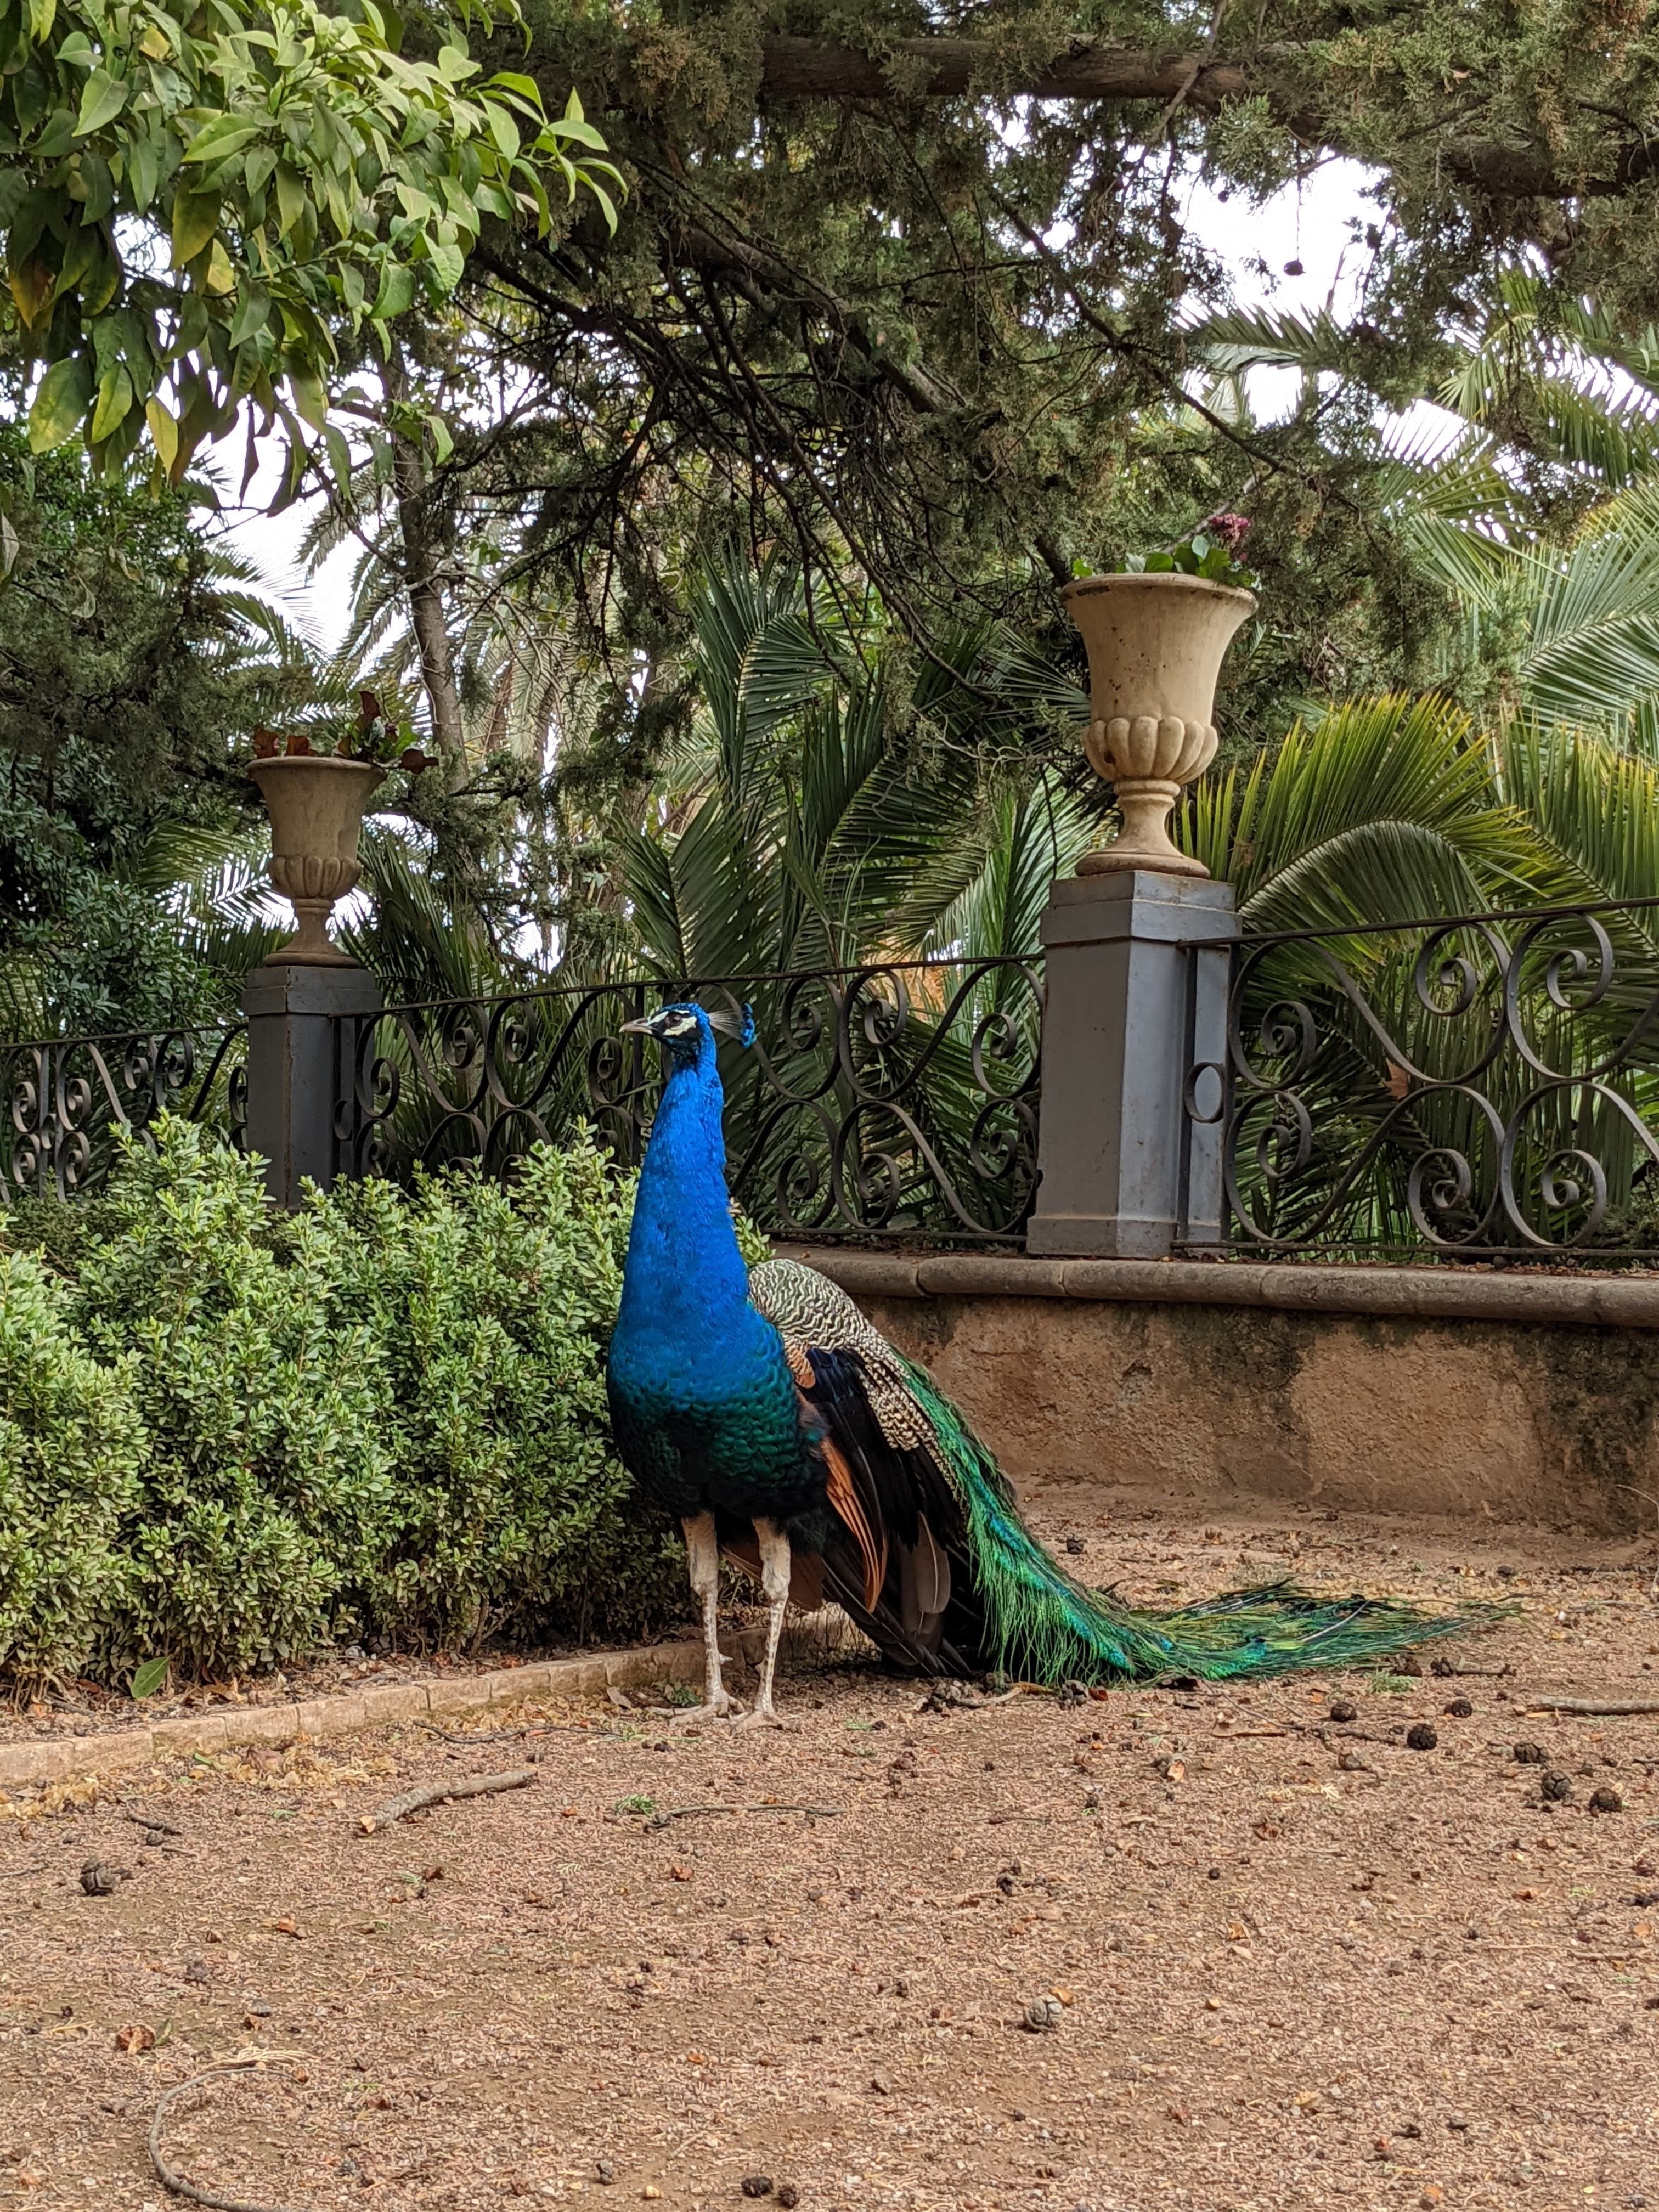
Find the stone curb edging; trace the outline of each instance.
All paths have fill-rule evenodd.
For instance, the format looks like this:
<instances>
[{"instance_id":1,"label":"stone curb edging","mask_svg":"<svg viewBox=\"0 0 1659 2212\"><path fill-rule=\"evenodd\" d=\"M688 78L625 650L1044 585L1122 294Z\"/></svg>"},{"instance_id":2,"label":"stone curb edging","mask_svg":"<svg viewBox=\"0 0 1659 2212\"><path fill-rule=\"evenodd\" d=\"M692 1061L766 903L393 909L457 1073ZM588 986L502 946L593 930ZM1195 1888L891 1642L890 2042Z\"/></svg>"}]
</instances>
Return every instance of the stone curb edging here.
<instances>
[{"instance_id":1,"label":"stone curb edging","mask_svg":"<svg viewBox=\"0 0 1659 2212\"><path fill-rule=\"evenodd\" d=\"M1135 1260L1061 1259L974 1253L908 1255L823 1246L779 1246L780 1254L814 1266L855 1297L1017 1297L1133 1303L1141 1302L1347 1313L1382 1319L1440 1319L1659 1329L1659 1278L1477 1275L1434 1268Z\"/></svg>"},{"instance_id":2,"label":"stone curb edging","mask_svg":"<svg viewBox=\"0 0 1659 2212\"><path fill-rule=\"evenodd\" d=\"M537 1662L471 1676L383 1686L300 1702L249 1708L237 1707L98 1735L40 1739L0 1747L0 1788L130 1771L171 1756L337 1736L373 1728L515 1704L532 1696L574 1697L659 1682L701 1680L703 1666L702 1641L680 1641L578 1658ZM721 1638L747 1650L757 1631Z\"/></svg>"}]
</instances>

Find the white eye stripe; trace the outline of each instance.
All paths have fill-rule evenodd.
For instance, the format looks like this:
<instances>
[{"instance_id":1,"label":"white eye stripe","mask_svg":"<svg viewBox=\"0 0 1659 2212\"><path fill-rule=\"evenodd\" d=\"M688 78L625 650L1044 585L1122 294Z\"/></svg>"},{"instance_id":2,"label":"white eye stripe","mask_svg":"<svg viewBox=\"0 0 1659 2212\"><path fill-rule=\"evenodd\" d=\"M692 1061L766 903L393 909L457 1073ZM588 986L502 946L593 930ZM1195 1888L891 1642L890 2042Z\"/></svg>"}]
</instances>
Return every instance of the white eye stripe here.
<instances>
[{"instance_id":1,"label":"white eye stripe","mask_svg":"<svg viewBox=\"0 0 1659 2212\"><path fill-rule=\"evenodd\" d=\"M696 1030L697 1024L695 1015L680 1015L666 1024L666 1034L681 1035Z\"/></svg>"}]
</instances>

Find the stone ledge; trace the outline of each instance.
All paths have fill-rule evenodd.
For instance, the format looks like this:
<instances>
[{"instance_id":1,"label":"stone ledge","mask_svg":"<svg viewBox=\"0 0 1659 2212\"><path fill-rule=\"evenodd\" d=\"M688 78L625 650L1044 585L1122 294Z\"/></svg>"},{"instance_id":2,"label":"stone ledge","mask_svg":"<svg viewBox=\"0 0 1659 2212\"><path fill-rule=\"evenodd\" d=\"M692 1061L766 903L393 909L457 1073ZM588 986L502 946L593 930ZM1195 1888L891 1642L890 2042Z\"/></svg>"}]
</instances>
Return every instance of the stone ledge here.
<instances>
[{"instance_id":1,"label":"stone ledge","mask_svg":"<svg viewBox=\"0 0 1659 2212\"><path fill-rule=\"evenodd\" d=\"M0 1746L0 1788L117 1773L179 1755L332 1737L444 1714L465 1715L538 1696L576 1697L659 1681L699 1680L704 1658L701 1641L678 1642L496 1670L483 1674L374 1686L297 1703L252 1708L228 1707L130 1729L78 1737L55 1737ZM757 1632L744 1632L733 1639L750 1658Z\"/></svg>"},{"instance_id":2,"label":"stone ledge","mask_svg":"<svg viewBox=\"0 0 1659 2212\"><path fill-rule=\"evenodd\" d=\"M1427 1319L1659 1329L1659 1276L1514 1276L1423 1267L1176 1261L1061 1259L975 1253L915 1255L800 1245L778 1248L781 1254L813 1265L855 1297L1021 1297L1079 1301L1140 1302L1344 1313L1386 1319Z\"/></svg>"}]
</instances>

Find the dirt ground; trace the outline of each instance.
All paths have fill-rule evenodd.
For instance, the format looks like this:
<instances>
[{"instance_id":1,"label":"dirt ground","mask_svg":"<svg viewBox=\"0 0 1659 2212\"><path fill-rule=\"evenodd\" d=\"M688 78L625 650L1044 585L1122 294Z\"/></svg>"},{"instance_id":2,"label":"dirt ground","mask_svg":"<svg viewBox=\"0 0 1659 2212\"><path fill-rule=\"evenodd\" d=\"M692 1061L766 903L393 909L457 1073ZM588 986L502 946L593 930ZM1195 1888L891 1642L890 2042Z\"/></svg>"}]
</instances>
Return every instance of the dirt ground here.
<instances>
[{"instance_id":1,"label":"dirt ground","mask_svg":"<svg viewBox=\"0 0 1659 2212\"><path fill-rule=\"evenodd\" d=\"M1299 1678L1250 1689L1123 1692L1070 1707L1048 1697L926 1711L919 1686L809 1655L784 1686L790 1733L673 1726L666 1711L524 1707L525 1735L490 1742L391 1734L216 1760L0 1803L0 2204L148 2212L167 2200L144 2151L161 2093L238 2052L284 2053L179 2100L166 2120L167 2154L205 2191L279 2212L654 2201L678 2212L744 2203L746 2177L810 2211L1005 2212L1276 2212L1300 2207L1659 2206L1659 1721L1528 1715L1538 1693L1659 1698L1659 1608L1649 1596L1653 1550L1300 1515L1182 1523L1126 1505L1106 1523L1045 1528L1087 1542L1074 1568L1156 1605L1293 1565L1310 1582L1517 1599L1522 1617L1445 1650L1469 1674ZM534 1786L445 1807L368 1835L360 1817L399 1789L530 1761ZM107 1898L82 1893L86 1861L131 1870ZM1053 2028L1023 2027L1026 2006L1052 1996ZM181 1832L149 1845L135 1810ZM1544 1774L1566 1778L1567 1801L1543 1802ZM1434 1749L1406 1747L1416 1723L1438 1732Z\"/></svg>"}]
</instances>

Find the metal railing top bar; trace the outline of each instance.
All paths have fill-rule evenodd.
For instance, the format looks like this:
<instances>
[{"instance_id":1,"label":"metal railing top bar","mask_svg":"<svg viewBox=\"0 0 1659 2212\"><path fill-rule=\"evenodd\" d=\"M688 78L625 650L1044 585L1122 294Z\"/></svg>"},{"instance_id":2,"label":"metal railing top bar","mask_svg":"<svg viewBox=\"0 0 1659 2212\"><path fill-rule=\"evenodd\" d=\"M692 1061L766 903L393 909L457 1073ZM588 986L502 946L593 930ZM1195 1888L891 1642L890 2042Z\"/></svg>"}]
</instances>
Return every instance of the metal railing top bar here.
<instances>
[{"instance_id":1,"label":"metal railing top bar","mask_svg":"<svg viewBox=\"0 0 1659 2212\"><path fill-rule=\"evenodd\" d=\"M1575 921L1606 914L1645 911L1659 908L1659 895L1569 905L1522 908L1499 908L1458 915L1409 918L1382 922L1338 925L1260 933L1244 928L1237 942L1250 951L1278 945L1394 934L1413 931L1447 932L1453 929L1513 922L1528 927L1552 921Z\"/></svg>"},{"instance_id":2,"label":"metal railing top bar","mask_svg":"<svg viewBox=\"0 0 1659 2212\"><path fill-rule=\"evenodd\" d=\"M174 1039L214 1036L229 1040L246 1029L246 1018L240 1013L216 1020L158 1025L147 1029L88 1033L67 1033L54 1036L14 1039L0 1043L0 1055L89 1047L102 1049L132 1043L152 1043Z\"/></svg>"},{"instance_id":3,"label":"metal railing top bar","mask_svg":"<svg viewBox=\"0 0 1659 2212\"><path fill-rule=\"evenodd\" d=\"M964 968L985 970L1031 966L1031 957L1015 955L978 956L959 953L892 959L880 958L836 965L692 976L599 975L579 982L534 982L489 993L386 1004L386 1013L414 1014L520 1003L531 1000L588 997L612 991L695 992L862 976Z\"/></svg>"}]
</instances>

